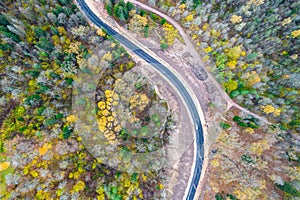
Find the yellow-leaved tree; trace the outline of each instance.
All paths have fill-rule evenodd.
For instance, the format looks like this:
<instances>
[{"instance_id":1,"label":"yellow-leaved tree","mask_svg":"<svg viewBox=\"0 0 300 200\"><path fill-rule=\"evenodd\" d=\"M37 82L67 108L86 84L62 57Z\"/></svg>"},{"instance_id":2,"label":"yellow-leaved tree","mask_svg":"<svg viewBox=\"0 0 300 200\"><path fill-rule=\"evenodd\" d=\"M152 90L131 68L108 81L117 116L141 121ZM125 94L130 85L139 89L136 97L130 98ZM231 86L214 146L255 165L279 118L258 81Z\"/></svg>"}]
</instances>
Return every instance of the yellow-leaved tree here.
<instances>
[{"instance_id":1,"label":"yellow-leaved tree","mask_svg":"<svg viewBox=\"0 0 300 200\"><path fill-rule=\"evenodd\" d=\"M237 81L233 80L229 80L229 81L224 83L225 90L229 93L232 91L237 89L238 88L238 84Z\"/></svg>"},{"instance_id":2,"label":"yellow-leaved tree","mask_svg":"<svg viewBox=\"0 0 300 200\"><path fill-rule=\"evenodd\" d=\"M130 21L129 25L129 29L137 32L142 32L147 24L148 24L148 20L146 16L142 16L138 14L134 14L131 20Z\"/></svg>"},{"instance_id":3,"label":"yellow-leaved tree","mask_svg":"<svg viewBox=\"0 0 300 200\"><path fill-rule=\"evenodd\" d=\"M137 109L141 111L143 111L145 107L149 104L150 101L146 94L142 94L138 93L134 95L130 98L129 103L130 101L130 109Z\"/></svg>"},{"instance_id":4,"label":"yellow-leaved tree","mask_svg":"<svg viewBox=\"0 0 300 200\"><path fill-rule=\"evenodd\" d=\"M255 84L260 82L261 80L261 79L257 73L255 72L257 71L250 71L252 72L247 72L243 75L243 79L245 80L247 86L251 87Z\"/></svg>"},{"instance_id":5,"label":"yellow-leaved tree","mask_svg":"<svg viewBox=\"0 0 300 200\"><path fill-rule=\"evenodd\" d=\"M262 109L264 113L268 114L272 114L272 112L275 117L280 116L281 112L281 110L277 108L275 108L271 105L267 105L265 106L261 106L261 110Z\"/></svg>"},{"instance_id":6,"label":"yellow-leaved tree","mask_svg":"<svg viewBox=\"0 0 300 200\"><path fill-rule=\"evenodd\" d=\"M176 38L180 38L179 33L178 35L178 30L174 28L171 24L167 23L166 22L163 26L163 28L165 32L165 37L166 41L169 46L173 44Z\"/></svg>"}]
</instances>

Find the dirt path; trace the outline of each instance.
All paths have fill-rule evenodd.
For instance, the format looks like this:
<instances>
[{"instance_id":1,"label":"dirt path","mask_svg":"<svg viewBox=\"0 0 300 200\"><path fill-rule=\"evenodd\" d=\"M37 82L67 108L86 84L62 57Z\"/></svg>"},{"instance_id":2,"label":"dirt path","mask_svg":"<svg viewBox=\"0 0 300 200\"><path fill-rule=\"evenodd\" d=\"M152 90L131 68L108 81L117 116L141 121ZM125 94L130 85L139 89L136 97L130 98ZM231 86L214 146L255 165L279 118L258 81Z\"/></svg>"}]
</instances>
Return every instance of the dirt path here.
<instances>
[{"instance_id":1,"label":"dirt path","mask_svg":"<svg viewBox=\"0 0 300 200\"><path fill-rule=\"evenodd\" d=\"M268 124L271 124L268 120L246 109L239 105L231 99L223 89L221 86L215 79L210 72L206 69L204 64L202 60L200 59L201 57L198 52L195 48L189 37L185 32L181 25L177 23L177 22L167 15L149 6L135 0L125 0L125 2L128 1L146 10L148 10L158 15L159 16L164 18L178 30L186 45L186 47L192 55L193 59L205 70L208 76L208 78L214 85L218 91L221 96L226 100L227 104L227 110L228 110L233 106L248 114L250 114L256 118Z\"/></svg>"}]
</instances>

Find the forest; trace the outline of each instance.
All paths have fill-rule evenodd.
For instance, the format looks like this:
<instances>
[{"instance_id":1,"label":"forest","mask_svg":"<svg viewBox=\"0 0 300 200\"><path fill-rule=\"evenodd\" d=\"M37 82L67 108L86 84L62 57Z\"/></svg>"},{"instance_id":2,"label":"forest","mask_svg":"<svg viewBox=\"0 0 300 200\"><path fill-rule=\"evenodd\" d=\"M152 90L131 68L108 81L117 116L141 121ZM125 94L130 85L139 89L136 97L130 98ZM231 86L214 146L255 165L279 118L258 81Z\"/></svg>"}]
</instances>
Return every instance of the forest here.
<instances>
[{"instance_id":1,"label":"forest","mask_svg":"<svg viewBox=\"0 0 300 200\"><path fill-rule=\"evenodd\" d=\"M272 1L257 0L243 1L205 1L185 0L173 1L149 0L143 2L171 16L183 26L206 63L206 68L213 74L224 89L234 101L253 112L265 117L272 125L267 125L233 109L225 114L226 121L220 123L222 130L213 149L218 149L219 153L212 154L212 174L207 182L211 186L206 189L214 192L204 192L203 197L221 199L261 199L265 198L276 199L294 199L299 197L299 170L300 152L299 147L300 117L300 106L299 102L300 86L299 58L300 48L300 2L276 0ZM226 188L221 186L231 184ZM235 153L229 149L235 149Z\"/></svg>"},{"instance_id":2,"label":"forest","mask_svg":"<svg viewBox=\"0 0 300 200\"><path fill-rule=\"evenodd\" d=\"M299 143L300 121L300 74L299 70L300 36L300 2L279 0L269 1L260 0L240 1L229 0L225 1L216 0L212 1L184 0L173 1L169 0L142 0L142 2L166 14L176 20L185 30L189 35L205 64L205 68L213 75L227 93L235 102L254 113L266 118L266 123L236 109L232 108L226 112L218 126L222 129L210 148L215 153L210 153L210 161L205 188L201 197L205 199L295 199L299 196L300 156ZM148 22L152 22L149 18L155 14L130 6L130 12L134 12L140 16L134 18L126 14L126 18L119 17L128 11L117 9L124 1L105 1L106 7L108 11L118 22L130 31L134 32L138 30L130 25L134 19L136 27L146 22L139 20L146 14ZM165 19L158 19L153 27L168 23ZM161 40L163 48L172 52L171 46ZM216 102L209 103L212 111L217 107ZM179 34L175 30L171 30L171 35ZM118 12L109 12L109 10L115 10Z\"/></svg>"},{"instance_id":3,"label":"forest","mask_svg":"<svg viewBox=\"0 0 300 200\"><path fill-rule=\"evenodd\" d=\"M74 2L70 0L6 0L0 2L0 170L0 199L87 199L91 198L104 199L166 199L167 174L163 169L140 173L131 173L118 170L106 164L106 160L96 156L99 149L88 149L83 143L88 135L78 134L76 123L81 120L72 112L72 99L77 93L87 93L95 89L94 104L95 122L101 132L98 136L108 145L117 145L122 142L118 147L124 159L128 159L129 151L141 153L150 152L161 147L168 142L170 132L176 124L170 115L167 103L156 94L152 84L144 77L133 71L136 63L123 47L103 30L92 28ZM235 102L267 120L260 120L233 107L223 113L221 120L212 125L209 140L211 144L208 157L209 161L201 195L202 199L297 199L300 195L300 152L299 148L300 116L300 73L299 69L300 39L300 2L277 0L268 1L260 0L237 1L233 0L222 1L192 0L143 0L146 4L169 15L182 25L205 63L205 67L216 79L226 92ZM107 13L128 30L142 37L155 40L164 52L172 51L172 47L177 40L183 43L181 36L171 23L155 14L137 7L131 2L107 0L105 6ZM80 73L90 74L87 65L100 71L99 82L92 84L86 84L78 91L73 92ZM214 113L218 105L213 101L208 104L210 113ZM74 103L90 108L91 104L86 104L86 99L79 99ZM99 64L90 64L99 59ZM142 138L136 138L136 134L141 134Z\"/></svg>"},{"instance_id":4,"label":"forest","mask_svg":"<svg viewBox=\"0 0 300 200\"><path fill-rule=\"evenodd\" d=\"M88 23L76 5L70 0L24 0L12 1L8 0L0 2L0 53L1 57L0 78L0 127L0 199L87 199L91 198L104 199L121 199L162 198L164 187L165 173L163 169L155 170L142 173L132 173L121 171L109 166L91 153L83 144L83 138L75 131L78 118L72 111L72 98L75 94L73 88L79 73L86 73L86 64L95 57L103 62L97 68L103 70L103 77L99 77L99 84L83 87L80 92L88 92L92 88L98 91L94 103L97 108L97 122L102 133L108 142L117 142L125 139L135 141L134 132L143 132L146 139L139 141L139 146L132 142L125 146L121 146L125 153L130 150L135 151L150 151L160 143L161 138L151 134L155 139L147 139L147 133L153 129L165 135L164 139L167 143L168 128L164 128L168 119L167 107L155 93L151 83L136 74L128 84L132 85L129 92L123 88L116 89L109 84L116 79L121 79L124 74L134 67L135 63L127 52L110 36L106 34L104 30L92 28ZM120 117L122 112L131 113L122 106L128 103L133 111L132 118L140 123L140 127L134 129L129 127L130 122L124 122L124 117L116 118L116 111ZM125 101L123 94L133 96ZM102 49L98 55L96 49ZM119 110L113 110L116 105ZM145 118L140 117L147 113Z\"/></svg>"}]
</instances>

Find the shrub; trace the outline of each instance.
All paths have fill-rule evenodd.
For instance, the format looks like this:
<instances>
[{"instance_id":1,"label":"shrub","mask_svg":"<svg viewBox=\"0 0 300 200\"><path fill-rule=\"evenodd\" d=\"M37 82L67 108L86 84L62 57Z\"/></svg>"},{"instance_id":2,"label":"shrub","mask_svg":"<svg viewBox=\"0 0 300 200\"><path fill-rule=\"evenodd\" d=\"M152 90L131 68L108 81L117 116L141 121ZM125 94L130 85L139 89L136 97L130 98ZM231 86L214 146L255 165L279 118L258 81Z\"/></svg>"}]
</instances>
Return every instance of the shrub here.
<instances>
[{"instance_id":1,"label":"shrub","mask_svg":"<svg viewBox=\"0 0 300 200\"><path fill-rule=\"evenodd\" d=\"M300 191L299 191L289 183L288 182L284 182L284 184L282 185L276 183L275 185L281 190L290 195L294 197L300 197Z\"/></svg>"},{"instance_id":2,"label":"shrub","mask_svg":"<svg viewBox=\"0 0 300 200\"><path fill-rule=\"evenodd\" d=\"M253 122L248 122L247 125L249 127L255 129L259 128L259 126Z\"/></svg>"},{"instance_id":3,"label":"shrub","mask_svg":"<svg viewBox=\"0 0 300 200\"><path fill-rule=\"evenodd\" d=\"M68 126L64 126L62 132L64 140L65 139L69 138L70 136L73 131L73 129L72 128Z\"/></svg>"},{"instance_id":4,"label":"shrub","mask_svg":"<svg viewBox=\"0 0 300 200\"><path fill-rule=\"evenodd\" d=\"M162 50L164 50L168 48L168 44L166 43L162 43L160 46Z\"/></svg>"},{"instance_id":5,"label":"shrub","mask_svg":"<svg viewBox=\"0 0 300 200\"><path fill-rule=\"evenodd\" d=\"M243 119L242 118L238 116L234 116L233 119L234 122L239 122Z\"/></svg>"},{"instance_id":6,"label":"shrub","mask_svg":"<svg viewBox=\"0 0 300 200\"><path fill-rule=\"evenodd\" d=\"M244 122L238 122L237 124L242 127L247 127L248 125Z\"/></svg>"},{"instance_id":7,"label":"shrub","mask_svg":"<svg viewBox=\"0 0 300 200\"><path fill-rule=\"evenodd\" d=\"M222 193L219 193L215 195L215 199L218 200L224 200L228 199L233 200L238 200L234 195L230 194L225 195L223 191Z\"/></svg>"},{"instance_id":8,"label":"shrub","mask_svg":"<svg viewBox=\"0 0 300 200\"><path fill-rule=\"evenodd\" d=\"M147 24L144 28L144 37L148 37L149 35L149 25Z\"/></svg>"},{"instance_id":9,"label":"shrub","mask_svg":"<svg viewBox=\"0 0 300 200\"><path fill-rule=\"evenodd\" d=\"M164 25L166 23L166 19L164 18L162 18L160 22L161 25Z\"/></svg>"},{"instance_id":10,"label":"shrub","mask_svg":"<svg viewBox=\"0 0 300 200\"><path fill-rule=\"evenodd\" d=\"M233 92L232 90L229 96L232 98L234 98L240 95L240 92L238 90L234 90Z\"/></svg>"},{"instance_id":11,"label":"shrub","mask_svg":"<svg viewBox=\"0 0 300 200\"><path fill-rule=\"evenodd\" d=\"M231 126L231 125L227 123L221 122L220 125L221 128L227 130L225 129L229 129Z\"/></svg>"},{"instance_id":12,"label":"shrub","mask_svg":"<svg viewBox=\"0 0 300 200\"><path fill-rule=\"evenodd\" d=\"M36 94L32 95L25 99L25 102L27 105L34 106L40 105L43 101L41 97L42 96L37 95L39 94Z\"/></svg>"},{"instance_id":13,"label":"shrub","mask_svg":"<svg viewBox=\"0 0 300 200\"><path fill-rule=\"evenodd\" d=\"M225 200L222 196L221 194L216 194L215 197L216 200Z\"/></svg>"},{"instance_id":14,"label":"shrub","mask_svg":"<svg viewBox=\"0 0 300 200\"><path fill-rule=\"evenodd\" d=\"M242 161L243 161L249 164L250 163L254 163L254 162L251 158L250 156L243 154L241 157Z\"/></svg>"}]
</instances>

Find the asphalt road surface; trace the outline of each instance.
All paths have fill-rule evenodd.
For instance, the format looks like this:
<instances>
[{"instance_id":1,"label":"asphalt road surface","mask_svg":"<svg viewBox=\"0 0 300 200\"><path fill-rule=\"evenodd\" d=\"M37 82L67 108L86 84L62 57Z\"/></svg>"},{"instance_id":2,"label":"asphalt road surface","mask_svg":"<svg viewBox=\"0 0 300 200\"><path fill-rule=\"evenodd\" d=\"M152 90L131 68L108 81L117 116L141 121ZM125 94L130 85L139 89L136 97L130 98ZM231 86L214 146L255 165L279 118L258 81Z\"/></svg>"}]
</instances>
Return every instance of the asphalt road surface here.
<instances>
[{"instance_id":1,"label":"asphalt road surface","mask_svg":"<svg viewBox=\"0 0 300 200\"><path fill-rule=\"evenodd\" d=\"M197 109L191 97L184 86L180 81L170 70L155 59L126 38L118 33L112 28L106 24L93 13L84 0L76 0L81 9L90 21L100 28L104 28L108 34L112 36L122 44L131 50L137 55L159 71L176 87L179 93L185 101L192 118L195 127L196 141L196 154L195 167L191 183L187 194L186 199L191 200L194 198L201 174L204 155L203 142L204 142L202 125L199 114L198 115Z\"/></svg>"}]
</instances>

